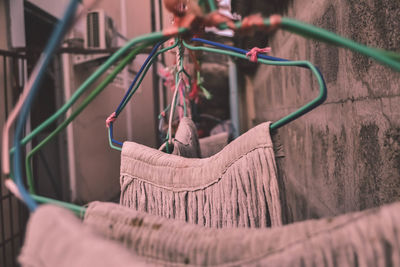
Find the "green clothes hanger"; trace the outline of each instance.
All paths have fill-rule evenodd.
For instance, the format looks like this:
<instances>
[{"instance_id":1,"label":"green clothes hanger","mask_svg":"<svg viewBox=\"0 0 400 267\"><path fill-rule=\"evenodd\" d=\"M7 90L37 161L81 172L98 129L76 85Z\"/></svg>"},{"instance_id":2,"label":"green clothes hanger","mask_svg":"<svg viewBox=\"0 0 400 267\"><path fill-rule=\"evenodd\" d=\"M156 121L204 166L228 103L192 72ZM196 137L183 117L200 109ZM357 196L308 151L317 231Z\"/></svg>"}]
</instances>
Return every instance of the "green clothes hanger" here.
<instances>
[{"instance_id":1,"label":"green clothes hanger","mask_svg":"<svg viewBox=\"0 0 400 267\"><path fill-rule=\"evenodd\" d=\"M305 114L318 106L323 103L326 99L327 95L327 91L325 83L322 76L315 66L308 61L274 61L258 58L258 62L268 65L283 66L303 66L309 68L315 76L318 82L319 86L319 95L315 99L298 109L294 112L275 122L271 124L270 129L275 130L281 127ZM193 46L183 41L184 46L191 50L211 52L223 54L244 59L249 59L244 55L236 52L218 49L209 47L199 46Z\"/></svg>"},{"instance_id":2,"label":"green clothes hanger","mask_svg":"<svg viewBox=\"0 0 400 267\"><path fill-rule=\"evenodd\" d=\"M84 110L88 104L100 94L104 88L105 88L112 82L119 72L123 70L126 65L134 59L134 58L146 45L144 44L132 50L117 66L89 95L69 117L65 120L51 133L29 152L26 157L25 162L27 181L28 188L30 193L35 193L34 185L33 181L32 162L32 158L35 154L55 137L59 133L63 130Z\"/></svg>"}]
</instances>

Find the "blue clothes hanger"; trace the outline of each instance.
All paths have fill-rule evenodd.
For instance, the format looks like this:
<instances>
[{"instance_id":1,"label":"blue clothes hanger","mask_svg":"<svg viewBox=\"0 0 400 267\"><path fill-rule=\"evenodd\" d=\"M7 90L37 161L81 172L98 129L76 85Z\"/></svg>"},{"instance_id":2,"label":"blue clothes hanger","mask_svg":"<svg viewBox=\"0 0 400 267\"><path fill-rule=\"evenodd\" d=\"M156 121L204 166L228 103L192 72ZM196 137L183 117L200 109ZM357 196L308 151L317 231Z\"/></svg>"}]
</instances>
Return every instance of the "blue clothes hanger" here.
<instances>
[{"instance_id":1,"label":"blue clothes hanger","mask_svg":"<svg viewBox=\"0 0 400 267\"><path fill-rule=\"evenodd\" d=\"M113 116L113 119L109 120L107 127L108 127L108 132L109 142L111 147L117 150L121 150L120 146L124 145L123 143L114 139L113 132L114 127L113 126L115 120L129 101L140 85L140 84L150 67L154 62L158 55L174 48L178 46L178 41L176 40L174 44L168 47L162 49L157 52L158 49L164 42L157 43L141 67L139 71L136 75L130 87L126 93L124 97L114 113L109 117Z\"/></svg>"},{"instance_id":2,"label":"blue clothes hanger","mask_svg":"<svg viewBox=\"0 0 400 267\"><path fill-rule=\"evenodd\" d=\"M13 164L14 170L13 174L15 182L23 200L26 204L31 212L35 211L37 204L27 191L24 186L22 177L23 173L22 164L21 137L26 124L27 118L34 99L39 89L46 70L56 49L61 42L68 28L74 17L74 15L78 6L79 0L71 0L61 20L57 24L46 46L44 51L35 67L38 71L36 77L31 77L34 81L27 97L22 107L16 126L14 137L14 147L15 149L13 157Z\"/></svg>"},{"instance_id":3,"label":"blue clothes hanger","mask_svg":"<svg viewBox=\"0 0 400 267\"><path fill-rule=\"evenodd\" d=\"M155 45L143 64L138 72L135 77L120 103L113 114L112 114L114 119L116 119L119 115L122 110L124 105L132 91L142 73L145 69L151 59L159 48L165 41L160 41L162 42L159 42ZM118 145L122 146L122 143L118 141L113 138L113 121L110 121L108 125L109 131L109 136L111 141L114 145Z\"/></svg>"}]
</instances>

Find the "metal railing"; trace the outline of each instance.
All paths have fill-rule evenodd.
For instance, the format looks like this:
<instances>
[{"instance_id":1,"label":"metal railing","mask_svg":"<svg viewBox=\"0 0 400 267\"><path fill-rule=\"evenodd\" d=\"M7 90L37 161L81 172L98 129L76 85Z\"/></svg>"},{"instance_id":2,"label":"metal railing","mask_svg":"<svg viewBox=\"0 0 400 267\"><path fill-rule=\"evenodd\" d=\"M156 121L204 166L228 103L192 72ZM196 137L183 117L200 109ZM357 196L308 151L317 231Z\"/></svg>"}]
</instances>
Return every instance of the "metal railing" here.
<instances>
[{"instance_id":1,"label":"metal railing","mask_svg":"<svg viewBox=\"0 0 400 267\"><path fill-rule=\"evenodd\" d=\"M18 266L16 258L19 253L23 241L26 223L28 216L28 212L24 205L17 200L4 186L4 180L6 177L1 173L0 190L0 266L8 267L9 266ZM10 110L14 104L17 97L21 91L25 82L26 72L26 59L24 55L17 53L8 51L0 50L0 128L2 129L4 124L7 119Z\"/></svg>"}]
</instances>

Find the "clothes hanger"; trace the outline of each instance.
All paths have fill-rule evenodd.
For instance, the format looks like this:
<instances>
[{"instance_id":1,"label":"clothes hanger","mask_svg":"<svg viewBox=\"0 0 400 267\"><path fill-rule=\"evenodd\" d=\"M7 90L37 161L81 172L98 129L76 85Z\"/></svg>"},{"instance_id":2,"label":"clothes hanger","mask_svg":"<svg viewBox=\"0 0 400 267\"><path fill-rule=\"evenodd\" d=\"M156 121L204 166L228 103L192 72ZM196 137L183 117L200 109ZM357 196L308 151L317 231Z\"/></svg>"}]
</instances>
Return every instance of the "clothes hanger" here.
<instances>
[{"instance_id":1,"label":"clothes hanger","mask_svg":"<svg viewBox=\"0 0 400 267\"><path fill-rule=\"evenodd\" d=\"M45 138L28 153L25 160L25 164L27 180L27 183L30 193L35 193L34 185L33 181L32 162L32 158L37 152L54 138L59 133L63 130L81 113L92 100L96 98L98 94L112 82L119 72L123 70L126 65L133 60L133 58L147 45L141 45L130 52L112 71L89 95L70 116L63 121L58 127Z\"/></svg>"},{"instance_id":2,"label":"clothes hanger","mask_svg":"<svg viewBox=\"0 0 400 267\"><path fill-rule=\"evenodd\" d=\"M204 43L237 52L244 55L250 52L239 48L233 47L199 38L193 38L190 40ZM122 142L114 140L113 135L113 126L111 121L108 128L109 128L108 134L110 146L116 150L121 151L121 147L115 146L115 144L122 146ZM168 144L170 145L172 141L171 126L172 115L175 111L177 93L176 89L173 98L173 104L171 105L173 108L170 114L169 124L167 136ZM260 54L258 57L264 59L275 61L282 61L289 62L289 60L284 59ZM141 81L146 74L148 69L157 55L153 55L153 58L150 60L146 60L141 70L145 64L149 64L146 67L141 79ZM140 84L140 82L131 93L129 89L127 94L130 94L128 98L124 97L124 107L133 95ZM318 101L314 106L310 106L308 111L305 112L305 113L314 108L323 102L326 97L326 92L325 97L322 95ZM288 66L297 66L310 69L309 65L296 62ZM178 71L176 76L176 80L175 84L179 84L178 79L178 75L182 72L190 79L190 75L186 71ZM225 52L221 52L221 50L213 50L212 52L225 54ZM183 70L183 62L184 61L180 60L179 66ZM159 148L162 149L166 146L168 151L168 145L164 144ZM317 70L323 82L322 75L318 69ZM271 129L276 128L276 124L272 124ZM181 46L180 48L180 54L183 54ZM229 54L232 56L236 56L239 54ZM261 62L267 64L272 64L269 62ZM292 121L299 116L291 118ZM159 51L160 54L165 51ZM186 47L187 43L183 43ZM137 80L135 76L134 82ZM141 74L140 71L137 76ZM123 110L120 108L119 112ZM285 124L289 122L288 120Z\"/></svg>"},{"instance_id":3,"label":"clothes hanger","mask_svg":"<svg viewBox=\"0 0 400 267\"><path fill-rule=\"evenodd\" d=\"M14 173L16 178L15 182L17 186L20 195L31 212L37 208L37 204L28 193L23 185L22 178L22 169L19 165L22 157L20 139L22 135L29 112L31 106L36 93L40 87L42 81L47 67L50 63L53 54L60 43L69 26L73 19L78 6L79 0L71 0L62 18L57 24L45 48L44 52L39 59L34 69L33 76L31 76L27 84L28 87L24 88L24 92L21 96L21 104L17 105L16 112L11 112L17 114L19 108L21 108L19 117L18 118L14 135L14 145L15 149L13 165L14 165ZM8 124L5 125L6 139L8 136ZM7 152L3 160L9 160L9 156ZM8 140L6 140L7 144L3 144L8 148ZM16 115L10 118L12 121ZM3 171L9 171L7 168Z\"/></svg>"},{"instance_id":4,"label":"clothes hanger","mask_svg":"<svg viewBox=\"0 0 400 267\"><path fill-rule=\"evenodd\" d=\"M296 119L310 111L320 105L326 100L327 94L326 85L324 81L323 77L319 69L307 61L288 61L290 60L270 56L262 54L258 54L257 57L259 62L266 64L272 65L283 66L295 66L310 69L316 77L318 82L320 86L320 91L319 96L312 101L305 105L294 112L275 122L270 125L270 129L273 130L277 129ZM232 51L218 52L231 56L235 56L243 59L247 59L246 55L249 51L242 49L214 42L199 38L192 38L191 41L199 42L223 48L223 49ZM184 42L184 45L188 48L196 51L197 50L210 52L214 52L216 49L207 47L199 46L192 46Z\"/></svg>"},{"instance_id":5,"label":"clothes hanger","mask_svg":"<svg viewBox=\"0 0 400 267\"><path fill-rule=\"evenodd\" d=\"M113 118L107 120L108 133L109 141L110 146L115 149L121 151L120 147L116 146L116 144L122 146L123 143L118 141L113 138L113 123L120 113L124 108L134 94L141 83L151 65L153 64L158 55L179 46L179 57L177 61L179 62L179 69L175 76L175 84L180 84L181 76L184 74L191 85L191 77L183 67L183 46L181 42L177 38L172 46L163 49L156 53L151 53L146 60L138 73L135 78L130 88L127 92L121 103L116 110L109 118ZM177 94L174 94L175 97L173 97L174 101L172 112L172 114L174 110L176 105L176 98ZM187 111L186 103L184 100L184 113L186 117ZM169 135L166 136L171 137L171 127L169 127ZM139 81L137 85L131 90L136 82ZM140 79L137 78L141 75Z\"/></svg>"},{"instance_id":6,"label":"clothes hanger","mask_svg":"<svg viewBox=\"0 0 400 267\"><path fill-rule=\"evenodd\" d=\"M132 50L129 55L124 58L119 64L105 79L102 83L100 83L72 114L40 143L34 148L28 154L25 161L27 180L29 191L34 199L42 203L50 203L60 205L65 207L73 211L78 215L84 214L84 208L80 206L35 195L35 192L33 178L31 162L32 162L32 157L44 146L49 142L60 132L68 126L86 107L108 84L112 82L117 75L141 50L147 46L146 44L138 47ZM155 56L166 51L171 49L177 46L177 42L175 44L169 47L163 49L156 53ZM132 94L126 98L126 102L121 106L124 107L129 100L137 89L139 83L132 92ZM145 70L145 74L150 66L149 64ZM140 83L144 76L142 76L139 81ZM113 144L111 142L110 146Z\"/></svg>"},{"instance_id":7,"label":"clothes hanger","mask_svg":"<svg viewBox=\"0 0 400 267\"><path fill-rule=\"evenodd\" d=\"M164 53L178 46L180 41L176 40L172 46L162 49L156 53L153 53L161 46L162 42L157 43L137 74L126 94L114 113L109 117L113 116L114 120L108 122L108 138L110 147L121 152L121 148L115 144L122 145L122 143L113 138L113 123L137 90L149 69L159 54ZM29 191L35 193L33 182L32 161L33 156L45 145L50 141L72 121L87 105L88 101L85 100L77 110L75 110L73 114L60 125L48 136L27 154L25 161L25 165ZM196 41L237 51L239 51L243 54L249 53L249 51L213 42L198 38L193 38L192 41ZM110 82L100 84L94 91L100 93L100 90L103 90L112 80L122 67L123 66L118 66L109 77L105 79ZM277 61L289 61L287 60L264 55L259 55L260 58L265 58ZM167 138L170 146L172 141L171 127L170 122L169 124ZM176 77L178 81L179 75L184 74L189 78L191 76L185 71L178 71ZM173 106L174 108L171 113L173 114L176 104L176 98L172 98L175 99ZM94 99L97 95L97 93L92 95L89 99ZM183 69L183 61L180 61L180 68ZM180 48L180 54L183 53L182 48ZM167 150L169 153L169 148L167 145ZM132 59L129 58L127 62L128 62ZM303 67L308 67L306 66L299 65ZM215 50L215 52L219 52ZM171 122L171 115L170 120Z\"/></svg>"},{"instance_id":8,"label":"clothes hanger","mask_svg":"<svg viewBox=\"0 0 400 267\"><path fill-rule=\"evenodd\" d=\"M132 57L143 49L147 45L163 39L169 39L160 32L146 35L134 39L114 54L84 82L72 96L59 110L20 141L11 149L10 154L14 154L14 170L21 170L20 152L20 145L25 145L30 141L38 134L46 128L60 116L64 114L91 85L120 57L129 50L129 48L142 43L145 43L135 49L135 53L130 54ZM110 74L107 79L96 88L81 105L69 118L38 145L39 147L31 153L29 159L31 158L34 153L52 139L74 119L112 80L123 68L130 60L125 60L123 64L121 61L121 66L125 65L117 69ZM75 210L80 210L81 207L68 203L58 201L32 194L31 196L23 195L25 200L34 203L33 199L42 203L53 203L60 204L64 203L66 207ZM24 189L22 184L18 184L18 180L22 181L22 171L17 172L12 176L15 180L22 194ZM28 184L30 185L30 189L34 191L33 186L32 177L28 178ZM29 166L30 160L26 159L26 165ZM28 166L29 174L31 170ZM19 150L16 157L17 150Z\"/></svg>"},{"instance_id":9,"label":"clothes hanger","mask_svg":"<svg viewBox=\"0 0 400 267\"><path fill-rule=\"evenodd\" d=\"M109 144L113 149L121 151L121 148L116 145L122 146L122 142L117 141L113 137L113 124L114 122L130 100L137 90L141 84L150 67L151 67L158 55L170 50L178 46L178 42L176 39L174 44L168 47L164 48L160 50L155 53L151 53L146 60L140 70L136 75L129 89L126 93L122 101L119 105L116 110L109 118L113 115L113 119L108 121L107 125L108 129Z\"/></svg>"},{"instance_id":10,"label":"clothes hanger","mask_svg":"<svg viewBox=\"0 0 400 267\"><path fill-rule=\"evenodd\" d=\"M314 75L315 75L319 85L319 93L318 97L295 111L270 125L270 129L273 130L277 129L296 119L322 104L327 99L327 91L325 82L321 73L314 65L307 61L290 61L283 59L261 55L256 56L261 59L258 62L269 65L288 66L298 66L310 69ZM244 59L248 59L246 55L249 51L238 49L241 53L232 51L234 47L224 45L214 42L207 42L208 44L215 45L231 50L231 51L222 50L218 49L199 46L195 47L188 44L184 41L182 41L183 45L187 48L193 51L205 51L228 55ZM170 117L167 138L168 139L165 144L160 149L166 147L168 153L169 151L169 147L172 143L172 119L174 112L174 108L176 105L176 101L179 84L180 83L176 82L177 85L172 100ZM200 42L205 39L193 38L196 42L196 40ZM268 61L264 58L273 59Z\"/></svg>"},{"instance_id":11,"label":"clothes hanger","mask_svg":"<svg viewBox=\"0 0 400 267\"><path fill-rule=\"evenodd\" d=\"M319 95L313 100L295 111L273 123L269 126L271 130L275 130L281 127L305 114L315 108L321 104L326 100L327 96L327 92L325 83L323 77L318 69L312 64L308 61L276 61L268 60L264 59L259 56L258 62L264 64L280 66L301 66L309 68L315 76L319 85ZM208 47L198 46L194 46L190 45L184 41L183 43L186 48L197 51L215 52L244 59L247 59L246 55L232 51L222 50L217 49Z\"/></svg>"},{"instance_id":12,"label":"clothes hanger","mask_svg":"<svg viewBox=\"0 0 400 267\"><path fill-rule=\"evenodd\" d=\"M241 22L234 23L236 29L241 28L266 27L280 27L285 30L314 39L344 47L376 59L380 63L387 65L395 70L400 71L400 67L399 56L395 53L368 47L319 28L290 19L277 16L273 16L268 19L247 21L247 23ZM28 135L24 139L20 140L22 129L14 134L15 153L14 154L14 166L15 178L20 191L23 191L21 161L20 163L21 145L24 145L40 132L68 110L79 97L96 80L120 57L129 49L134 46L144 42L154 43L163 39L186 33L190 29L183 27L179 27L160 32L153 33L133 39L114 54L82 84L67 103L53 115L35 129ZM18 124L23 126L26 120L29 104L21 114ZM230 24L218 22L214 24L221 29L228 28ZM52 203L52 200L37 196L36 200L46 203ZM212 8L213 0L209 0L210 11L216 10ZM29 95L26 102L32 101L34 95ZM22 195L26 203L29 201L29 197L23 194ZM63 205L68 208L70 204L62 202L57 204Z\"/></svg>"},{"instance_id":13,"label":"clothes hanger","mask_svg":"<svg viewBox=\"0 0 400 267\"><path fill-rule=\"evenodd\" d=\"M178 94L184 105L184 116L187 117L187 111L186 102L183 95L185 90L188 89L185 81L184 76L188 79L189 88L191 84L191 77L186 71L183 66L184 56L184 48L182 39L179 39L178 45L179 49L178 54L178 60L179 68L175 76L175 90L172 99L170 116L169 117L168 130L165 144L167 153L172 153L169 146L172 145L172 125L173 117L176 109Z\"/></svg>"},{"instance_id":14,"label":"clothes hanger","mask_svg":"<svg viewBox=\"0 0 400 267\"><path fill-rule=\"evenodd\" d=\"M35 81L40 81L43 74L48 64L50 59L54 53L55 48L60 41L58 39L63 36L63 32L65 32L65 28L70 24L74 25L82 16L87 14L91 8L93 8L102 0L94 0L89 2L87 6L82 5L82 9L80 13L73 19L68 16L71 16L72 11L68 11L67 7L67 11L56 28L49 39L48 45L41 56L39 61L36 64L28 80L25 85L21 94L16 104L10 113L3 128L2 145L2 169L3 173L7 176L9 175L11 170L10 165L10 159L9 152L10 146L9 142L10 130L12 126L16 120L21 108L27 97L30 90L33 86ZM70 23L67 21L70 20Z\"/></svg>"}]
</instances>

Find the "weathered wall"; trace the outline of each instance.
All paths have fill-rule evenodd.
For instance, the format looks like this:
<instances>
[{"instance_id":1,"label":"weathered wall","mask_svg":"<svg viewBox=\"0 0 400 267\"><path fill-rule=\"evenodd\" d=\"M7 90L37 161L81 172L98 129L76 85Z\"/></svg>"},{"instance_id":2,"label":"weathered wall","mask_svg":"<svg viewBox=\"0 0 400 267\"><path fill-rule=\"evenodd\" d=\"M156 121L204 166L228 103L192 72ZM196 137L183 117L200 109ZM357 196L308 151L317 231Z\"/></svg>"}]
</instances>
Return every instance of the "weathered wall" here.
<instances>
[{"instance_id":1,"label":"weathered wall","mask_svg":"<svg viewBox=\"0 0 400 267\"><path fill-rule=\"evenodd\" d=\"M344 49L305 39L279 30L269 41L273 51L272 55L295 60L306 59L318 66L324 75L328 89L328 98L324 104L305 116L278 130L285 150L285 157L278 160L282 174L281 179L285 185L290 217L295 220L334 215L381 205L400 199L400 74L365 57ZM288 16L332 31L365 44L400 52L400 2L389 0L357 0L305 1L295 0L289 5ZM260 66L253 78L256 124L262 121L279 119L318 95L318 89L316 81L308 71L296 68Z\"/></svg>"}]
</instances>

